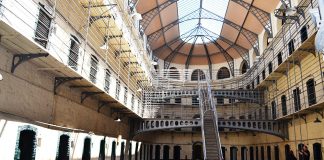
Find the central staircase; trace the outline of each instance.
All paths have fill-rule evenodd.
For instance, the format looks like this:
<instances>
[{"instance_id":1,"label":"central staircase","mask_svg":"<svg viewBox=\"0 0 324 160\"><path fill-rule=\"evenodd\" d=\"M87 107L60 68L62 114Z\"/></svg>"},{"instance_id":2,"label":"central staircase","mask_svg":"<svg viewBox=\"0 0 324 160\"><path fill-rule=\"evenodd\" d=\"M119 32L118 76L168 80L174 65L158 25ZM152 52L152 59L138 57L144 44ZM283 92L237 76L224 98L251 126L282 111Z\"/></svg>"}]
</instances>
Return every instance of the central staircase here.
<instances>
[{"instance_id":1,"label":"central staircase","mask_svg":"<svg viewBox=\"0 0 324 160\"><path fill-rule=\"evenodd\" d=\"M197 82L199 83L199 90L198 88L199 94L199 101L201 120L202 135L204 150L204 159L207 160L221 160L223 159L219 134L218 128L217 113L215 103L212 95L210 83L210 80L208 76L206 76L206 80Z\"/></svg>"}]
</instances>

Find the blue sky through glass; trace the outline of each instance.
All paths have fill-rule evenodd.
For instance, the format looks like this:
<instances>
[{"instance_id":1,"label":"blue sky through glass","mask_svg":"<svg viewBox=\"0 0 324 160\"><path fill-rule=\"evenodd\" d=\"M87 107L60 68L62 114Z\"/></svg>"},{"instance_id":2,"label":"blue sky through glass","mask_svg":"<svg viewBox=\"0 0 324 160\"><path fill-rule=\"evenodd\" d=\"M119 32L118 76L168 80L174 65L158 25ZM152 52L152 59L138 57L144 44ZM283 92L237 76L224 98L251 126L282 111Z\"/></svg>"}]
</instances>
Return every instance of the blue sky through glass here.
<instances>
[{"instance_id":1,"label":"blue sky through glass","mask_svg":"<svg viewBox=\"0 0 324 160\"><path fill-rule=\"evenodd\" d=\"M179 19L191 13L200 9L200 7L213 13L221 17L225 16L228 4L228 0L184 0L180 0L176 3L178 3L178 13ZM192 19L194 20L189 20L181 23L179 24L180 34L181 35L193 31L190 36L200 35L200 31L192 30L195 28L199 26L199 19ZM210 31L219 35L220 35L221 30L222 28L223 22L217 21L210 19L201 19L200 23L201 23L199 28L197 29L205 28ZM201 37L197 39L196 43L199 43L208 42L212 39L208 38ZM188 37L187 42L192 43L194 42L195 38L191 38L190 40ZM201 5L201 1L202 1L202 7Z\"/></svg>"}]
</instances>

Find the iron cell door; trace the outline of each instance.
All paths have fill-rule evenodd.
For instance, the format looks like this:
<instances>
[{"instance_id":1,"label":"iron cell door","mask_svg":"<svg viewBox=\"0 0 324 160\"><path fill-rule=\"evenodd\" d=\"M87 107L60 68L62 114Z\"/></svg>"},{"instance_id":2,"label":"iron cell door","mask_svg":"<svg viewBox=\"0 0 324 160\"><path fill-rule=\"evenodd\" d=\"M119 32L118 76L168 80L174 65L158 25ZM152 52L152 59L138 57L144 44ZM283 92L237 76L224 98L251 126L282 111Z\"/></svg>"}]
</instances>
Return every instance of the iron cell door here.
<instances>
[{"instance_id":1,"label":"iron cell door","mask_svg":"<svg viewBox=\"0 0 324 160\"><path fill-rule=\"evenodd\" d=\"M202 144L200 143L195 143L193 144L193 148L192 159L195 160L203 160L203 153Z\"/></svg>"}]
</instances>

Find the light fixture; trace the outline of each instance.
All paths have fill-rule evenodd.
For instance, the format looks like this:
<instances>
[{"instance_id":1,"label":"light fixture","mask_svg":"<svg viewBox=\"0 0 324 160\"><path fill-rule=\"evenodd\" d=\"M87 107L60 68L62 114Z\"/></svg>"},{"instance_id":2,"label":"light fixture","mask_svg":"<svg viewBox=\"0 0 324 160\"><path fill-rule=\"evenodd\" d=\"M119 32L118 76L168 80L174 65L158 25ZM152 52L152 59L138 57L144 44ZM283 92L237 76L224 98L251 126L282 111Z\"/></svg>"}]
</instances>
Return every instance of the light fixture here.
<instances>
[{"instance_id":1,"label":"light fixture","mask_svg":"<svg viewBox=\"0 0 324 160\"><path fill-rule=\"evenodd\" d=\"M108 36L104 36L104 43L100 48L100 49L107 50L109 49L108 40Z\"/></svg>"},{"instance_id":2,"label":"light fixture","mask_svg":"<svg viewBox=\"0 0 324 160\"><path fill-rule=\"evenodd\" d=\"M135 17L133 18L139 21L140 20L142 20L142 18L141 14L140 14L136 12L137 13L133 13L131 16L131 17Z\"/></svg>"},{"instance_id":3,"label":"light fixture","mask_svg":"<svg viewBox=\"0 0 324 160\"><path fill-rule=\"evenodd\" d=\"M320 121L318 117L314 120L314 123L321 123L321 119Z\"/></svg>"},{"instance_id":4,"label":"light fixture","mask_svg":"<svg viewBox=\"0 0 324 160\"><path fill-rule=\"evenodd\" d=\"M296 14L297 10L295 7L288 7L285 12L287 16L294 16L292 15Z\"/></svg>"},{"instance_id":5,"label":"light fixture","mask_svg":"<svg viewBox=\"0 0 324 160\"><path fill-rule=\"evenodd\" d=\"M118 116L113 120L116 122L121 122L121 120Z\"/></svg>"},{"instance_id":6,"label":"light fixture","mask_svg":"<svg viewBox=\"0 0 324 160\"><path fill-rule=\"evenodd\" d=\"M4 80L3 79L3 77L1 73L0 75L0 81Z\"/></svg>"},{"instance_id":7,"label":"light fixture","mask_svg":"<svg viewBox=\"0 0 324 160\"><path fill-rule=\"evenodd\" d=\"M136 91L138 92L142 92L142 89L140 88Z\"/></svg>"},{"instance_id":8,"label":"light fixture","mask_svg":"<svg viewBox=\"0 0 324 160\"><path fill-rule=\"evenodd\" d=\"M159 64L158 63L154 61L152 61L151 64L155 66Z\"/></svg>"}]
</instances>

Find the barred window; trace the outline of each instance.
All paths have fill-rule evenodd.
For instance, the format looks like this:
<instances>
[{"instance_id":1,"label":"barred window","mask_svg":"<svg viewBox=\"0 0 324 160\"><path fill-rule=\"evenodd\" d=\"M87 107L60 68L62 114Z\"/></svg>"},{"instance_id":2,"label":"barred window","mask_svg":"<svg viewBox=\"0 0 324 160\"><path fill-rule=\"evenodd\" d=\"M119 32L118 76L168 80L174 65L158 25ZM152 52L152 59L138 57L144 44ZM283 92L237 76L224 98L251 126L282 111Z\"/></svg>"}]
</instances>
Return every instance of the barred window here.
<instances>
[{"instance_id":1,"label":"barred window","mask_svg":"<svg viewBox=\"0 0 324 160\"><path fill-rule=\"evenodd\" d=\"M246 60L245 60L242 62L241 73L242 74L246 73L248 69L248 65Z\"/></svg>"},{"instance_id":2,"label":"barred window","mask_svg":"<svg viewBox=\"0 0 324 160\"><path fill-rule=\"evenodd\" d=\"M310 79L306 82L307 88L308 102L309 106L316 104L316 96L315 87L315 83L314 79Z\"/></svg>"},{"instance_id":3,"label":"barred window","mask_svg":"<svg viewBox=\"0 0 324 160\"><path fill-rule=\"evenodd\" d=\"M298 87L297 88L293 90L293 94L294 102L295 111L299 111L301 109L300 98L300 91Z\"/></svg>"},{"instance_id":4,"label":"barred window","mask_svg":"<svg viewBox=\"0 0 324 160\"><path fill-rule=\"evenodd\" d=\"M301 41L302 43L307 40L308 36L307 30L307 26L306 25L302 27L300 31Z\"/></svg>"},{"instance_id":5,"label":"barred window","mask_svg":"<svg viewBox=\"0 0 324 160\"><path fill-rule=\"evenodd\" d=\"M289 55L290 55L295 51L294 44L294 40L293 39L289 41L288 46Z\"/></svg>"},{"instance_id":6,"label":"barred window","mask_svg":"<svg viewBox=\"0 0 324 160\"><path fill-rule=\"evenodd\" d=\"M118 101L119 99L120 89L121 85L120 87L120 82L118 79L116 82L116 90L115 97Z\"/></svg>"},{"instance_id":7,"label":"barred window","mask_svg":"<svg viewBox=\"0 0 324 160\"><path fill-rule=\"evenodd\" d=\"M199 69L197 69L193 71L191 77L191 81L206 80L206 77L203 71Z\"/></svg>"},{"instance_id":8,"label":"barred window","mask_svg":"<svg viewBox=\"0 0 324 160\"><path fill-rule=\"evenodd\" d=\"M257 86L260 82L260 76L258 74L257 79Z\"/></svg>"},{"instance_id":9,"label":"barred window","mask_svg":"<svg viewBox=\"0 0 324 160\"><path fill-rule=\"evenodd\" d=\"M282 62L282 52L281 52L279 54L278 52L277 58L278 64L279 66Z\"/></svg>"},{"instance_id":10,"label":"barred window","mask_svg":"<svg viewBox=\"0 0 324 160\"><path fill-rule=\"evenodd\" d=\"M282 112L283 116L287 115L287 110L286 97L285 95L282 95L281 98Z\"/></svg>"},{"instance_id":11,"label":"barred window","mask_svg":"<svg viewBox=\"0 0 324 160\"><path fill-rule=\"evenodd\" d=\"M223 67L221 68L220 68L217 74L217 79L223 79L230 78L230 72L228 68L224 67Z\"/></svg>"},{"instance_id":12,"label":"barred window","mask_svg":"<svg viewBox=\"0 0 324 160\"><path fill-rule=\"evenodd\" d=\"M268 65L268 68L269 74L272 73L272 65L271 61Z\"/></svg>"},{"instance_id":13,"label":"barred window","mask_svg":"<svg viewBox=\"0 0 324 160\"><path fill-rule=\"evenodd\" d=\"M131 101L131 109L134 110L134 106L135 100L134 94L132 94Z\"/></svg>"},{"instance_id":14,"label":"barred window","mask_svg":"<svg viewBox=\"0 0 324 160\"><path fill-rule=\"evenodd\" d=\"M272 118L275 119L276 119L276 111L277 107L276 106L276 102L274 101L273 100L271 104L272 106Z\"/></svg>"},{"instance_id":15,"label":"barred window","mask_svg":"<svg viewBox=\"0 0 324 160\"><path fill-rule=\"evenodd\" d=\"M127 105L128 92L128 88L126 87L123 89L125 90L124 95L124 104Z\"/></svg>"},{"instance_id":16,"label":"barred window","mask_svg":"<svg viewBox=\"0 0 324 160\"><path fill-rule=\"evenodd\" d=\"M42 46L46 48L48 42L49 32L50 34L51 21L52 21L50 13L46 10L44 5L43 4L39 4L40 8L38 18L35 34L35 41Z\"/></svg>"},{"instance_id":17,"label":"barred window","mask_svg":"<svg viewBox=\"0 0 324 160\"><path fill-rule=\"evenodd\" d=\"M109 70L107 68L105 71L105 77L104 86L104 90L109 93L110 86L110 82L111 74Z\"/></svg>"},{"instance_id":18,"label":"barred window","mask_svg":"<svg viewBox=\"0 0 324 160\"><path fill-rule=\"evenodd\" d=\"M94 83L96 83L96 77L98 70L98 62L99 62L97 58L97 56L96 58L93 54L91 57L90 64L90 76L89 74L90 78L90 81Z\"/></svg>"},{"instance_id":19,"label":"barred window","mask_svg":"<svg viewBox=\"0 0 324 160\"><path fill-rule=\"evenodd\" d=\"M68 60L68 64L72 69L77 70L77 66L79 55L79 49L80 43L76 37L72 35L71 36L70 42L71 40L69 55Z\"/></svg>"}]
</instances>

